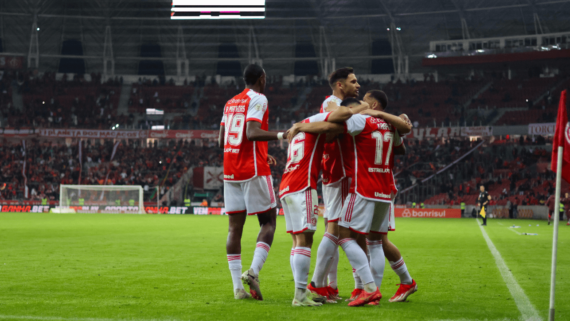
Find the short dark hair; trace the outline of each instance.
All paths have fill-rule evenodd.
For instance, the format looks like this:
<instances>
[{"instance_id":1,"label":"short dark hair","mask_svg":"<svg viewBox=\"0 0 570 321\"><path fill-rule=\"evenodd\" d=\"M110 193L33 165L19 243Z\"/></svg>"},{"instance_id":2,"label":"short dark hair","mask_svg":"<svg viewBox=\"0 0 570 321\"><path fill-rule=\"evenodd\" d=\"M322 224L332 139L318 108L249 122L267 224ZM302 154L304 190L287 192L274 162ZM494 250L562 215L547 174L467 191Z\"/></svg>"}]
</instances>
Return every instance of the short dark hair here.
<instances>
[{"instance_id":1,"label":"short dark hair","mask_svg":"<svg viewBox=\"0 0 570 321\"><path fill-rule=\"evenodd\" d=\"M329 75L329 82L330 86L334 89L336 82L340 80L344 80L347 79L350 74L354 74L354 69L351 67L346 67L336 70Z\"/></svg>"},{"instance_id":2,"label":"short dark hair","mask_svg":"<svg viewBox=\"0 0 570 321\"><path fill-rule=\"evenodd\" d=\"M361 104L359 100L358 99L353 97L350 97L345 99L341 102L341 106L343 106L347 107L353 104L357 104L359 105Z\"/></svg>"},{"instance_id":3,"label":"short dark hair","mask_svg":"<svg viewBox=\"0 0 570 321\"><path fill-rule=\"evenodd\" d=\"M383 109L386 109L388 104L388 101L386 93L380 90L370 90L366 93L369 94L370 94L370 96L376 100L381 104Z\"/></svg>"},{"instance_id":4,"label":"short dark hair","mask_svg":"<svg viewBox=\"0 0 570 321\"><path fill-rule=\"evenodd\" d=\"M255 84L264 73L264 71L262 67L258 65L254 64L249 64L245 69L243 75L244 80L247 86L248 85L255 85Z\"/></svg>"}]
</instances>

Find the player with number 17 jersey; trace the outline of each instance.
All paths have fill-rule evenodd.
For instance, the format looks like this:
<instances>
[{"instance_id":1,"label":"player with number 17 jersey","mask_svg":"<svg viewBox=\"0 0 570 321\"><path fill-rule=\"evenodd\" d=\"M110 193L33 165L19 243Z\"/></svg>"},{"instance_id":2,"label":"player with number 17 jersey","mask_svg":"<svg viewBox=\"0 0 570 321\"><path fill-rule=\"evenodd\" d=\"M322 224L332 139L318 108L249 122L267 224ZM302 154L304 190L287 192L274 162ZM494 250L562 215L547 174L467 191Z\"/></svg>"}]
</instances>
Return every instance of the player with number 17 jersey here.
<instances>
[{"instance_id":1,"label":"player with number 17 jersey","mask_svg":"<svg viewBox=\"0 0 570 321\"><path fill-rule=\"evenodd\" d=\"M382 119L363 115L355 115L346 122L347 131L352 137L354 144L354 152L355 159L354 176L350 189L350 193L343 208L339 225L345 227L362 234L367 234L371 232L380 232L380 226L387 211L382 209L382 215L375 215L380 211L379 206L388 208L392 201L393 183L392 170L394 158L393 149L401 145L400 136L393 126Z\"/></svg>"}]
</instances>

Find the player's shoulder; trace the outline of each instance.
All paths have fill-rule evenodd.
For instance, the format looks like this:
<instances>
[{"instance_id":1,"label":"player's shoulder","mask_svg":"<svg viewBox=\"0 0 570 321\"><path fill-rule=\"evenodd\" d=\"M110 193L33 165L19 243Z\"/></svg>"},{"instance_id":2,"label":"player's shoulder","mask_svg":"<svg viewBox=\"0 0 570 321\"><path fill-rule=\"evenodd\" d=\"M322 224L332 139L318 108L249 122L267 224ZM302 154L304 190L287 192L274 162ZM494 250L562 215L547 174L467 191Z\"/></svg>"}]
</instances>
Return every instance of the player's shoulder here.
<instances>
[{"instance_id":1,"label":"player's shoulder","mask_svg":"<svg viewBox=\"0 0 570 321\"><path fill-rule=\"evenodd\" d=\"M252 101L255 100L267 101L267 99L265 95L261 93L256 92L252 90L248 90L246 94Z\"/></svg>"},{"instance_id":2,"label":"player's shoulder","mask_svg":"<svg viewBox=\"0 0 570 321\"><path fill-rule=\"evenodd\" d=\"M330 114L330 112L320 112L303 120L303 122L307 123L314 122L322 121L326 121L328 117Z\"/></svg>"},{"instance_id":3,"label":"player's shoulder","mask_svg":"<svg viewBox=\"0 0 570 321\"><path fill-rule=\"evenodd\" d=\"M326 97L323 103L327 103L331 101L334 101L339 103L343 100L333 95L331 95Z\"/></svg>"},{"instance_id":4,"label":"player's shoulder","mask_svg":"<svg viewBox=\"0 0 570 321\"><path fill-rule=\"evenodd\" d=\"M365 120L367 124L369 124L378 129L391 131L395 131L395 129L391 124L387 122L383 119L369 116L370 115L366 115L367 118Z\"/></svg>"}]
</instances>

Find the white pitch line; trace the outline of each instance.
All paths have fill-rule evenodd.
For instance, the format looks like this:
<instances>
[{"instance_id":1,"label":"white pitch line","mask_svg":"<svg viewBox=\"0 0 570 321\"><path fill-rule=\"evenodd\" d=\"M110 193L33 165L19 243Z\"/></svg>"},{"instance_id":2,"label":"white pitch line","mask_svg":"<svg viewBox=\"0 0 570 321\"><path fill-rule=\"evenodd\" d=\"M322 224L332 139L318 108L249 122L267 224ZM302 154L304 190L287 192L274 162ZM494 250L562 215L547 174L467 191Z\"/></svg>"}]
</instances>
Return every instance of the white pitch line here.
<instances>
[{"instance_id":1,"label":"white pitch line","mask_svg":"<svg viewBox=\"0 0 570 321\"><path fill-rule=\"evenodd\" d=\"M181 320L171 319L122 319L98 318L75 318L59 317L37 316L22 316L4 315L0 315L0 320L6 319L9 320L29 320L52 321L179 321Z\"/></svg>"},{"instance_id":2,"label":"white pitch line","mask_svg":"<svg viewBox=\"0 0 570 321\"><path fill-rule=\"evenodd\" d=\"M543 320L541 319L538 313L512 274L504 261L499 251L498 251L489 237L483 226L481 226L477 218L475 221L479 227L488 246L496 262L496 264L522 316L522 320L537 321Z\"/></svg>"}]
</instances>

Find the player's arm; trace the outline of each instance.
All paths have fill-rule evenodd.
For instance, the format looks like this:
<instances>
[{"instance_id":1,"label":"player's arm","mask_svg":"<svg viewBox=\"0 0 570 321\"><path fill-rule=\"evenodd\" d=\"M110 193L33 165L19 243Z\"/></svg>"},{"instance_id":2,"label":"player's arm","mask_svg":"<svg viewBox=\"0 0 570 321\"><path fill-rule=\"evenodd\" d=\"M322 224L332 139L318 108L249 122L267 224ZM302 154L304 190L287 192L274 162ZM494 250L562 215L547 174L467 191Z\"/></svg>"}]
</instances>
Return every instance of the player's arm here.
<instances>
[{"instance_id":1,"label":"player's arm","mask_svg":"<svg viewBox=\"0 0 570 321\"><path fill-rule=\"evenodd\" d=\"M361 104L350 108L344 106L340 106L330 114L327 120L328 122L341 123L345 122L355 114L359 114L365 110L369 109L369 105L365 102L361 100Z\"/></svg>"},{"instance_id":2,"label":"player's arm","mask_svg":"<svg viewBox=\"0 0 570 321\"><path fill-rule=\"evenodd\" d=\"M246 118L246 136L249 141L270 141L284 139L285 133L279 132L280 133L271 132L261 129L261 125L266 114L268 111L268 102L266 96L260 95L251 99Z\"/></svg>"},{"instance_id":3,"label":"player's arm","mask_svg":"<svg viewBox=\"0 0 570 321\"><path fill-rule=\"evenodd\" d=\"M318 121L320 122L306 123L297 123L292 126L288 131L288 138L289 142L300 132L315 134L339 134L344 132L344 126L340 124L326 121Z\"/></svg>"},{"instance_id":4,"label":"player's arm","mask_svg":"<svg viewBox=\"0 0 570 321\"><path fill-rule=\"evenodd\" d=\"M404 155L406 154L406 150L404 142L399 132L396 130L393 137L393 141L394 145L393 150L394 155Z\"/></svg>"},{"instance_id":5,"label":"player's arm","mask_svg":"<svg viewBox=\"0 0 570 321\"><path fill-rule=\"evenodd\" d=\"M406 148L404 143L402 141L402 144L394 149L393 151L394 155L406 155Z\"/></svg>"},{"instance_id":6,"label":"player's arm","mask_svg":"<svg viewBox=\"0 0 570 321\"><path fill-rule=\"evenodd\" d=\"M368 109L361 112L360 114L369 115L376 118L380 118L384 120L394 126L394 127L399 133L404 134L411 132L412 126L398 116L393 115L382 111Z\"/></svg>"},{"instance_id":7,"label":"player's arm","mask_svg":"<svg viewBox=\"0 0 570 321\"><path fill-rule=\"evenodd\" d=\"M269 141L283 139L286 133L281 132L279 133L266 131L261 128L261 123L257 121L248 121L247 124L246 135L249 141Z\"/></svg>"}]
</instances>

